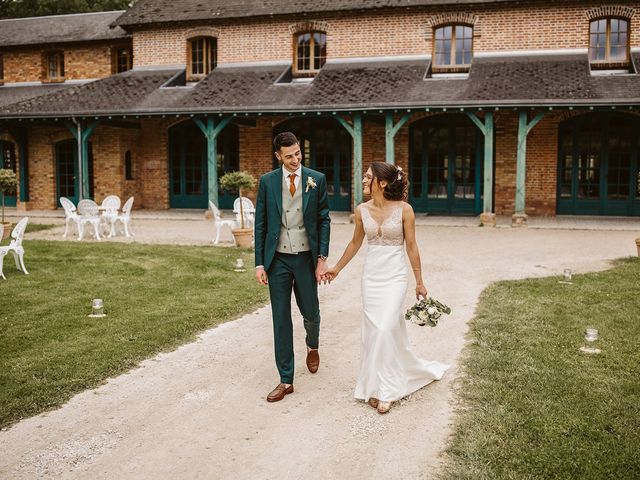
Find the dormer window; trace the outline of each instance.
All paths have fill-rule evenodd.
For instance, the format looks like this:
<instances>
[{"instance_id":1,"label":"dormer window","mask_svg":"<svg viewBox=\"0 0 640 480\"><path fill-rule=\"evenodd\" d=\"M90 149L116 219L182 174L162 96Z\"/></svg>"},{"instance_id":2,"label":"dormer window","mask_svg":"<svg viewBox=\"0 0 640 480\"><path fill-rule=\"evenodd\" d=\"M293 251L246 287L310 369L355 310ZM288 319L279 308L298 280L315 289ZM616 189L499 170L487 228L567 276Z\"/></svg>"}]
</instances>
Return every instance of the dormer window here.
<instances>
[{"instance_id":1,"label":"dormer window","mask_svg":"<svg viewBox=\"0 0 640 480\"><path fill-rule=\"evenodd\" d=\"M629 62L629 21L621 18L602 18L591 21L590 28L589 58L592 68L603 68L607 69L627 66Z\"/></svg>"},{"instance_id":2,"label":"dormer window","mask_svg":"<svg viewBox=\"0 0 640 480\"><path fill-rule=\"evenodd\" d=\"M326 62L326 33L317 31L297 33L294 38L294 59L293 74L300 77L313 76L317 74Z\"/></svg>"},{"instance_id":3,"label":"dormer window","mask_svg":"<svg viewBox=\"0 0 640 480\"><path fill-rule=\"evenodd\" d=\"M452 25L445 25L434 29L434 52L433 71L459 72L465 72L469 70L472 58L472 49L473 27L465 25L456 24Z\"/></svg>"},{"instance_id":4,"label":"dormer window","mask_svg":"<svg viewBox=\"0 0 640 480\"><path fill-rule=\"evenodd\" d=\"M132 51L131 47L115 47L112 51L112 73L116 74L124 72L132 69Z\"/></svg>"},{"instance_id":5,"label":"dormer window","mask_svg":"<svg viewBox=\"0 0 640 480\"><path fill-rule=\"evenodd\" d=\"M51 82L60 82L64 81L65 77L64 61L64 53L61 51L54 51L46 54L45 59L45 80Z\"/></svg>"},{"instance_id":6,"label":"dormer window","mask_svg":"<svg viewBox=\"0 0 640 480\"><path fill-rule=\"evenodd\" d=\"M189 40L188 45L188 57L189 59L187 76L189 81L197 81L205 77L216 67L217 61L217 39L213 37L197 37Z\"/></svg>"}]
</instances>

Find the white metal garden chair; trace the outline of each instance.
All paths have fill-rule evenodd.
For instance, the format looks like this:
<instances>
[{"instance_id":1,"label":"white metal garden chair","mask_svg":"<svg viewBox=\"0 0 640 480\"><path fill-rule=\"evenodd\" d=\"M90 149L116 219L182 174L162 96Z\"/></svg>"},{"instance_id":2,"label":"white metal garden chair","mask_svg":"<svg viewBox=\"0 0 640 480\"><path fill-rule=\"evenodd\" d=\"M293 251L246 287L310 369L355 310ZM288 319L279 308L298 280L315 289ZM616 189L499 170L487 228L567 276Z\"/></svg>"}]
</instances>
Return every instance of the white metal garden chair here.
<instances>
[{"instance_id":1,"label":"white metal garden chair","mask_svg":"<svg viewBox=\"0 0 640 480\"><path fill-rule=\"evenodd\" d=\"M74 223L78 232L78 236L80 236L80 230L79 217L75 206L72 201L65 197L60 197L60 203L64 209L65 215L65 231L62 238L66 238L69 230L69 224Z\"/></svg>"},{"instance_id":2,"label":"white metal garden chair","mask_svg":"<svg viewBox=\"0 0 640 480\"><path fill-rule=\"evenodd\" d=\"M242 198L242 204L244 216L244 220L245 228L249 228L253 227L254 222L255 208L253 204L249 198L246 197L237 197L234 202L233 211L236 215L236 223L239 227L241 225L241 221L240 200Z\"/></svg>"},{"instance_id":3,"label":"white metal garden chair","mask_svg":"<svg viewBox=\"0 0 640 480\"><path fill-rule=\"evenodd\" d=\"M115 225L119 220L123 225L125 236L128 238L134 234L130 229L131 214L132 206L135 198L131 195L125 203L122 209L122 214L116 215L113 224L115 233Z\"/></svg>"},{"instance_id":4,"label":"white metal garden chair","mask_svg":"<svg viewBox=\"0 0 640 480\"><path fill-rule=\"evenodd\" d=\"M209 207L213 215L214 225L216 229L216 236L213 244L219 244L220 234L223 227L228 227L231 232L234 227L234 220L223 220L221 217L221 213L212 201L209 201Z\"/></svg>"},{"instance_id":5,"label":"white metal garden chair","mask_svg":"<svg viewBox=\"0 0 640 480\"><path fill-rule=\"evenodd\" d=\"M79 231L79 235L78 240L82 240L86 225L92 225L93 227L96 240L100 240L99 228L100 226L101 218L99 214L99 207L95 201L88 199L84 199L79 202L77 207Z\"/></svg>"},{"instance_id":6,"label":"white metal garden chair","mask_svg":"<svg viewBox=\"0 0 640 480\"><path fill-rule=\"evenodd\" d=\"M4 257L10 252L13 254L17 270L21 271L25 274L29 274L24 264L24 249L22 245L24 234L28 221L28 217L23 217L14 228L11 234L12 240L8 246L0 246L0 276L6 280L3 271L3 267ZM0 239L2 235L2 227L0 224Z\"/></svg>"},{"instance_id":7,"label":"white metal garden chair","mask_svg":"<svg viewBox=\"0 0 640 480\"><path fill-rule=\"evenodd\" d=\"M115 195L108 195L102 202L100 208L101 212L102 220L109 228L108 238L115 236L115 222L118 215L118 211L121 205L121 201L119 197Z\"/></svg>"}]
</instances>

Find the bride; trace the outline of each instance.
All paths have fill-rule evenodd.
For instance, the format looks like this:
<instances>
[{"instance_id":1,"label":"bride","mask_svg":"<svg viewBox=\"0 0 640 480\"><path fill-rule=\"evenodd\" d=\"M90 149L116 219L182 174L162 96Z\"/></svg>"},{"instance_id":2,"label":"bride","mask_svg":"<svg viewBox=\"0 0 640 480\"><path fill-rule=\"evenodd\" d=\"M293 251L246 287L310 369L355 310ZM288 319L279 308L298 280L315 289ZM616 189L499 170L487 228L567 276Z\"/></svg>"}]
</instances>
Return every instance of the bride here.
<instances>
[{"instance_id":1,"label":"bride","mask_svg":"<svg viewBox=\"0 0 640 480\"><path fill-rule=\"evenodd\" d=\"M394 165L382 162L373 162L363 178L364 193L371 196L371 200L357 207L355 213L355 228L353 237L337 264L328 270L327 277L332 281L356 254L366 236L368 245L362 281L364 316L362 331L362 350L360 371L355 391L355 398L363 400L382 413L388 412L392 403L436 380L441 379L449 365L417 358L410 350L402 307L407 290L408 272L405 255L405 245L416 282L416 298L427 297L427 290L423 283L420 257L415 238L415 219L412 207L403 200L407 197L408 183L405 173Z\"/></svg>"}]
</instances>

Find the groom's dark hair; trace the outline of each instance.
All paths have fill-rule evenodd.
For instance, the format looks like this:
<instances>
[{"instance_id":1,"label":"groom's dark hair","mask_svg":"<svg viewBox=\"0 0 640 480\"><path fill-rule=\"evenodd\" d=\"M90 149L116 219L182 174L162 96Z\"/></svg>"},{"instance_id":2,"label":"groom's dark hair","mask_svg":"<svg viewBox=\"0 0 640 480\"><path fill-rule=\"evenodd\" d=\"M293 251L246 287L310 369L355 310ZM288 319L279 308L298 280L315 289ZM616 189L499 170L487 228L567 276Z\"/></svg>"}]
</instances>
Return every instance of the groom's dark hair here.
<instances>
[{"instance_id":1,"label":"groom's dark hair","mask_svg":"<svg viewBox=\"0 0 640 480\"><path fill-rule=\"evenodd\" d=\"M273 143L274 151L278 152L282 147L288 147L294 145L299 144L299 141L295 135L291 132L282 132L275 136Z\"/></svg>"}]
</instances>

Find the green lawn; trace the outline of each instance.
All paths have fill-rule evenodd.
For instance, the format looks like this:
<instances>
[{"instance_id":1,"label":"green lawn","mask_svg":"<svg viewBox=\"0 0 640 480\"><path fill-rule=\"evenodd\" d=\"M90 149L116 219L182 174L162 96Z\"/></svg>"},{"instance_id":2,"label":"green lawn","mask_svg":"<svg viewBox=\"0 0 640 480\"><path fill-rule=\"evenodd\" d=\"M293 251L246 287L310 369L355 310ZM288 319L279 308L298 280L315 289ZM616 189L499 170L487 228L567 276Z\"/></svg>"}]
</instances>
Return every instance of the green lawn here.
<instances>
[{"instance_id":1,"label":"green lawn","mask_svg":"<svg viewBox=\"0 0 640 480\"><path fill-rule=\"evenodd\" d=\"M7 281L0 280L0 427L59 405L78 392L100 384L109 377L123 372L158 352L172 349L195 338L197 333L263 305L268 301L268 291L254 281L252 251L231 248L203 247L151 246L137 244L25 241L25 263L30 275L17 272L12 258L5 259L4 269ZM102 319L88 318L92 298L103 298L108 316ZM233 272L236 257L243 257L248 272Z\"/></svg>"},{"instance_id":2,"label":"green lawn","mask_svg":"<svg viewBox=\"0 0 640 480\"><path fill-rule=\"evenodd\" d=\"M557 278L502 282L491 286L482 294L476 317L471 324L470 339L463 362L463 378L458 388L459 404L452 439L441 478L449 479L639 479L640 472L640 258L629 258L616 263L616 267L605 272L574 276L574 285L560 285ZM584 344L584 329L589 325L600 331L602 354L588 357L577 350Z\"/></svg>"}]
</instances>

